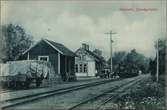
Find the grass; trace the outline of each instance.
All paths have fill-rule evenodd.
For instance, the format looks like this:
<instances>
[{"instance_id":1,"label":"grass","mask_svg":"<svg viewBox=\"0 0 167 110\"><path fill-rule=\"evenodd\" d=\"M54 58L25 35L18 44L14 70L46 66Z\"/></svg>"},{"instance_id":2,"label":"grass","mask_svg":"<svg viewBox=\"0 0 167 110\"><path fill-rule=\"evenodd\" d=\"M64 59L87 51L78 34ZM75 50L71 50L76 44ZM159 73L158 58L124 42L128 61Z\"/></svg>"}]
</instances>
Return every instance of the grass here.
<instances>
[{"instance_id":1,"label":"grass","mask_svg":"<svg viewBox=\"0 0 167 110\"><path fill-rule=\"evenodd\" d=\"M164 76L160 76L159 81L160 82L155 82L153 77L150 76L149 78L144 78L139 84L127 91L127 93L121 97L120 97L114 102L117 103L119 106L119 108L124 109L136 109L143 110L141 109L148 110L146 109L153 110L160 110L165 109L165 80Z\"/></svg>"}]
</instances>

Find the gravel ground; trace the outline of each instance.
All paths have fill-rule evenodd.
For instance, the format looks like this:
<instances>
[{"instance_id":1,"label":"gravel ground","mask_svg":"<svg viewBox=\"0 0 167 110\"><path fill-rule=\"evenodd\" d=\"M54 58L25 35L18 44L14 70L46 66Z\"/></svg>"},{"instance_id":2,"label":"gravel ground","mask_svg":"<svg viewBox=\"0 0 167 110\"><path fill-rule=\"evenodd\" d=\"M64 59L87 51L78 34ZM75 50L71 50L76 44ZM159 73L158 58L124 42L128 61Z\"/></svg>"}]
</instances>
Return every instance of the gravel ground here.
<instances>
[{"instance_id":1,"label":"gravel ground","mask_svg":"<svg viewBox=\"0 0 167 110\"><path fill-rule=\"evenodd\" d=\"M138 77L142 77L144 76L140 76L133 78L130 78L121 80L112 82L97 86L89 88L84 89L71 92L67 94L63 94L58 96L57 95L50 97L46 97L48 98L37 100L29 103L23 104L25 105L19 105L11 108L20 109L54 109L52 108L61 109L66 109L82 101L87 99L88 98L103 92L114 87L115 86L119 86L117 85L123 84L130 81L136 79L134 78L139 79L138 78Z\"/></svg>"},{"instance_id":2,"label":"gravel ground","mask_svg":"<svg viewBox=\"0 0 167 110\"><path fill-rule=\"evenodd\" d=\"M32 88L25 90L18 90L10 92L8 92L0 93L0 101L2 101L8 99L19 97L20 97L32 94L43 92L50 90L64 88L68 87L75 86L82 84L84 84L97 81L105 80L106 79L92 78L84 78L84 79L82 78L75 82L63 82L59 84L56 83L51 85L52 86L48 86L37 88Z\"/></svg>"}]
</instances>

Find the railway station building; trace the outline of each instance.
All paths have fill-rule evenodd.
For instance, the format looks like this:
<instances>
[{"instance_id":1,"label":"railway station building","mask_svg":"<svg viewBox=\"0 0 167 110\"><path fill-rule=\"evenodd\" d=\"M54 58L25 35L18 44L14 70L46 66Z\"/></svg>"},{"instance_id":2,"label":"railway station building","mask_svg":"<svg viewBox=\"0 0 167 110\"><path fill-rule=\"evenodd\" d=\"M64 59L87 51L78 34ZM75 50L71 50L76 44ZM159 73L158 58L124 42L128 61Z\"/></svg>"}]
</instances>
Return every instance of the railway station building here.
<instances>
[{"instance_id":1,"label":"railway station building","mask_svg":"<svg viewBox=\"0 0 167 110\"><path fill-rule=\"evenodd\" d=\"M58 43L55 42L47 39L41 39L40 41L36 43L36 44L25 51L19 59L24 60L41 60L45 61L50 62L53 67L55 71L55 74L58 74L62 79L64 81L74 80L75 78L75 73L74 69L75 63L75 57L77 57L78 56L74 53L72 51L62 44Z\"/></svg>"},{"instance_id":2,"label":"railway station building","mask_svg":"<svg viewBox=\"0 0 167 110\"><path fill-rule=\"evenodd\" d=\"M96 76L96 74L101 72L102 69L104 69L104 67L106 63L106 62L102 56L101 57L101 52L97 51L98 50L93 51L93 52L89 50L89 45L84 43L83 42L82 47L80 47L75 53L80 57L75 57L75 72L77 77L88 76L92 76L92 77Z\"/></svg>"}]
</instances>

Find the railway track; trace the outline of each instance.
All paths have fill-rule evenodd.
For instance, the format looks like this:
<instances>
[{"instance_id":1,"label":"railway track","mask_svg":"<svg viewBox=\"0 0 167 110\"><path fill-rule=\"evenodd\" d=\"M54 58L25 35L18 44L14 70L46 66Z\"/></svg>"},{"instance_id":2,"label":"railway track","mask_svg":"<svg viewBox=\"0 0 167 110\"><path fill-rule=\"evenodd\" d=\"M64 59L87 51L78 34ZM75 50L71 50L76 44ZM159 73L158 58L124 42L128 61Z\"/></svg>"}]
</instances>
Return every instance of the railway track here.
<instances>
[{"instance_id":1,"label":"railway track","mask_svg":"<svg viewBox=\"0 0 167 110\"><path fill-rule=\"evenodd\" d=\"M28 88L24 89L6 89L0 88L0 94L13 92L26 90L30 90L42 88L49 87L48 85L51 85L53 83L53 84L57 83L56 80L55 82L48 83L45 85L41 87L36 88L35 86L35 88L33 87ZM89 81L91 80L89 79L85 80L81 80L80 82L84 82ZM95 78L94 80L96 80ZM0 86L1 86L1 85L0 84Z\"/></svg>"},{"instance_id":2,"label":"railway track","mask_svg":"<svg viewBox=\"0 0 167 110\"><path fill-rule=\"evenodd\" d=\"M117 100L119 98L126 94L126 90L127 91L132 87L136 85L138 82L139 84L140 79L139 81L137 81L127 86L121 91L114 91L117 92L111 95L110 93L109 96L104 100L103 101L103 102L96 107L97 110L104 109L102 107L106 104L110 102L110 101L114 101L113 102Z\"/></svg>"},{"instance_id":3,"label":"railway track","mask_svg":"<svg viewBox=\"0 0 167 110\"><path fill-rule=\"evenodd\" d=\"M12 92L12 90L5 90L1 89L0 92L0 94L10 92Z\"/></svg>"},{"instance_id":4,"label":"railway track","mask_svg":"<svg viewBox=\"0 0 167 110\"><path fill-rule=\"evenodd\" d=\"M35 94L24 96L10 99L4 100L0 102L0 107L1 109L5 109L11 107L21 104L27 103L32 101L37 100L51 96L55 95L68 93L73 91L82 89L87 88L94 86L96 86L107 83L118 80L116 79L117 80L113 80L109 79L111 80L106 80L93 82L85 84L74 86L69 87L60 89L52 90L48 91Z\"/></svg>"},{"instance_id":5,"label":"railway track","mask_svg":"<svg viewBox=\"0 0 167 110\"><path fill-rule=\"evenodd\" d=\"M40 87L38 88L33 88L21 89L0 89L0 94L7 93L8 93L19 91L23 91L36 89L43 88L45 87Z\"/></svg>"},{"instance_id":6,"label":"railway track","mask_svg":"<svg viewBox=\"0 0 167 110\"><path fill-rule=\"evenodd\" d=\"M87 109L92 109L92 104L93 105L96 105L93 108L93 109L97 110L99 109L107 103L111 101L112 100L116 100L117 98L122 96L126 90L138 83L141 79L135 80L137 79L133 80L129 82L123 84L119 86L117 86L100 94L97 95L89 98L77 104L72 106L73 107L71 107L67 109L72 110L83 109L81 108L86 109L83 107L86 107L91 106L91 107ZM122 90L121 91L118 89L122 88Z\"/></svg>"}]
</instances>

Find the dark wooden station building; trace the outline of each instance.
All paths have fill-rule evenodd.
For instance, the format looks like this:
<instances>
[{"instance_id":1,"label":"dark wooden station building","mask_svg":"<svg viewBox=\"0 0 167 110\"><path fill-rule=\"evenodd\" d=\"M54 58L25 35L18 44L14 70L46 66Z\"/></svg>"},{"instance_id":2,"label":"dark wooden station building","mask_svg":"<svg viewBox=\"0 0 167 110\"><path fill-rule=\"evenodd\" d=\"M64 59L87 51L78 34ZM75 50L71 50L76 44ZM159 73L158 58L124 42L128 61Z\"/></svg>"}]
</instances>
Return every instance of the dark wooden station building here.
<instances>
[{"instance_id":1,"label":"dark wooden station building","mask_svg":"<svg viewBox=\"0 0 167 110\"><path fill-rule=\"evenodd\" d=\"M59 74L61 77L63 81L69 81L75 79L75 73L74 69L75 61L75 57L77 57L78 56L69 49L63 45L47 39L42 39L33 46L25 51L21 57L22 60L42 60L50 62L53 67L55 71L55 74Z\"/></svg>"}]
</instances>

